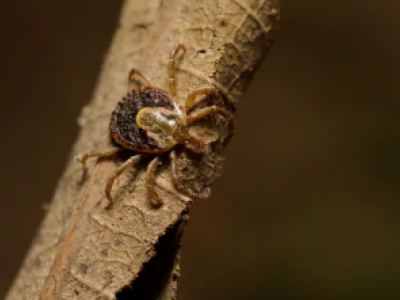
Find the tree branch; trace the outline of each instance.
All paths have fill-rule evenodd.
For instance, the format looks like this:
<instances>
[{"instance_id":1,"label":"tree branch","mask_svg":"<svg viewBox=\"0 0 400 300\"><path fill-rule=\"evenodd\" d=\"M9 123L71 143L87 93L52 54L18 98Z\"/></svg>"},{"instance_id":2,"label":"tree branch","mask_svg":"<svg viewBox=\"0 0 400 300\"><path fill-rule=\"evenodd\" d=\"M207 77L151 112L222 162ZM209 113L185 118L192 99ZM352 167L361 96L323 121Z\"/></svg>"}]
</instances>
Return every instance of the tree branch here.
<instances>
[{"instance_id":1,"label":"tree branch","mask_svg":"<svg viewBox=\"0 0 400 300\"><path fill-rule=\"evenodd\" d=\"M8 300L19 299L176 299L176 281L179 274L179 248L180 238L187 220L191 200L177 192L173 186L167 160L156 177L157 188L165 203L160 209L152 208L149 203L145 186L144 165L139 165L132 174L124 175L114 187L114 205L109 209L105 209L107 201L104 197L104 181L124 157L102 160L90 162L87 172L78 164L71 162L60 180L52 203L21 269L7 296ZM80 117L81 132L71 155L105 147L110 114L127 90L127 73L133 66L150 77L153 84L168 90L167 72L168 54L177 43L184 43L188 50L178 64L177 73L178 90L177 100L181 102L188 93L204 85L213 85L225 96L231 108L235 107L272 42L274 25L279 16L279 0L126 0L121 15L120 25L112 41L93 100L84 108ZM226 124L218 118L194 125L190 132L208 143L210 152L200 158L187 152L182 152L179 157L178 168L183 181L196 191L206 190L222 174L223 160L219 153L222 147L221 141L226 133ZM131 290L124 288L131 285Z\"/></svg>"}]
</instances>

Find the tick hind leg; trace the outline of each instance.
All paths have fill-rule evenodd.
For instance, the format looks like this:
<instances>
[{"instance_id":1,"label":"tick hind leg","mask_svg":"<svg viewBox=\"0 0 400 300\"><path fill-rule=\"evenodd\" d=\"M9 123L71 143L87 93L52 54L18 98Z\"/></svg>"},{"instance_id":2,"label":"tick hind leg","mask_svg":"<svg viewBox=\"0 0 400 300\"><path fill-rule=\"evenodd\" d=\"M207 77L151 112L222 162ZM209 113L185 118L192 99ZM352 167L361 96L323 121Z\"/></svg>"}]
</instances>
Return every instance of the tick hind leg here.
<instances>
[{"instance_id":1,"label":"tick hind leg","mask_svg":"<svg viewBox=\"0 0 400 300\"><path fill-rule=\"evenodd\" d=\"M151 82L150 81L147 76L146 76L138 70L134 68L129 72L128 78L129 84L129 91L130 93L134 89L137 82L136 79L137 78L141 79L145 84L145 86L152 86Z\"/></svg>"},{"instance_id":2,"label":"tick hind leg","mask_svg":"<svg viewBox=\"0 0 400 300\"><path fill-rule=\"evenodd\" d=\"M186 47L182 44L178 44L172 51L170 55L169 62L169 86L170 94L174 97L176 94L176 89L175 70L176 58L179 51L181 50L186 51Z\"/></svg>"},{"instance_id":3,"label":"tick hind leg","mask_svg":"<svg viewBox=\"0 0 400 300\"><path fill-rule=\"evenodd\" d=\"M153 206L160 206L164 203L163 201L158 194L155 189L155 173L157 170L160 161L159 157L155 157L149 164L147 169L146 184L147 189L150 197L150 201Z\"/></svg>"},{"instance_id":4,"label":"tick hind leg","mask_svg":"<svg viewBox=\"0 0 400 300\"><path fill-rule=\"evenodd\" d=\"M133 166L138 163L141 159L143 155L138 154L138 155L133 156L126 161L120 166L114 170L107 180L105 188L105 194L107 198L110 202L110 204L112 203L112 199L111 192L114 181L128 168Z\"/></svg>"},{"instance_id":5,"label":"tick hind leg","mask_svg":"<svg viewBox=\"0 0 400 300\"><path fill-rule=\"evenodd\" d=\"M224 139L223 143L225 147L229 142L233 135L235 130L235 126L233 114L231 113L225 109L217 106L210 106L212 107L207 107L196 110L187 117L187 121L188 125L192 124L197 121L209 115L216 114L223 116L229 123L228 132L228 136Z\"/></svg>"}]
</instances>

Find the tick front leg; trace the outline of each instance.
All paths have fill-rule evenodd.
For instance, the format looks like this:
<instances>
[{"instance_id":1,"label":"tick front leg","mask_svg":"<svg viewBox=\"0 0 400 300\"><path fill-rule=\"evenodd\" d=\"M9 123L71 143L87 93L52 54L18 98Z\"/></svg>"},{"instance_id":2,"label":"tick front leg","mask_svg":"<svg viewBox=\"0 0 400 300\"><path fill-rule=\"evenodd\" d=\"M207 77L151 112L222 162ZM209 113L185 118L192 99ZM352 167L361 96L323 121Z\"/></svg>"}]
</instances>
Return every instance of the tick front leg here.
<instances>
[{"instance_id":1,"label":"tick front leg","mask_svg":"<svg viewBox=\"0 0 400 300\"><path fill-rule=\"evenodd\" d=\"M170 94L174 97L176 94L176 90L175 71L176 57L179 51L181 50L186 51L186 47L182 44L178 44L172 51L170 55L169 62L169 84Z\"/></svg>"},{"instance_id":2,"label":"tick front leg","mask_svg":"<svg viewBox=\"0 0 400 300\"><path fill-rule=\"evenodd\" d=\"M155 189L155 173L157 170L160 161L159 157L155 157L149 164L147 169L146 186L150 197L150 201L153 206L160 206L164 203L163 201L158 194Z\"/></svg>"},{"instance_id":3,"label":"tick front leg","mask_svg":"<svg viewBox=\"0 0 400 300\"><path fill-rule=\"evenodd\" d=\"M89 152L85 154L80 154L76 156L75 155L75 160L85 165L87 159L93 157L108 157L113 155L122 150L121 148L108 148L110 149L106 149L99 151L95 151Z\"/></svg>"},{"instance_id":4,"label":"tick front leg","mask_svg":"<svg viewBox=\"0 0 400 300\"><path fill-rule=\"evenodd\" d=\"M205 148L206 146L204 142L188 134L188 137L186 142L185 143L185 147L189 148L190 149L196 153L200 154L204 154Z\"/></svg>"},{"instance_id":5,"label":"tick front leg","mask_svg":"<svg viewBox=\"0 0 400 300\"><path fill-rule=\"evenodd\" d=\"M170 153L171 167L172 176L174 181L174 183L177 189L185 195L191 198L193 198L199 200L206 200L207 196L203 195L200 193L193 192L180 178L177 167L177 157L176 153L173 149Z\"/></svg>"},{"instance_id":6,"label":"tick front leg","mask_svg":"<svg viewBox=\"0 0 400 300\"><path fill-rule=\"evenodd\" d=\"M151 87L152 85L150 81L147 76L146 76L138 70L133 68L130 72L128 76L128 80L130 84L129 87L129 92L131 92L135 87L136 82L135 78L137 77L141 79L141 80L145 82L145 86L147 86Z\"/></svg>"},{"instance_id":7,"label":"tick front leg","mask_svg":"<svg viewBox=\"0 0 400 300\"><path fill-rule=\"evenodd\" d=\"M194 102L197 96L204 95L206 96L211 95L217 96L219 100L222 100L215 88L211 87L204 87L197 90L196 90L189 94L186 100L185 107L186 111L190 110L194 104Z\"/></svg>"},{"instance_id":8,"label":"tick front leg","mask_svg":"<svg viewBox=\"0 0 400 300\"><path fill-rule=\"evenodd\" d=\"M134 156L133 156L116 169L113 172L109 177L106 184L105 189L105 194L110 203L112 202L111 192L114 181L128 168L133 166L139 162L142 157L143 156L139 154Z\"/></svg>"},{"instance_id":9,"label":"tick front leg","mask_svg":"<svg viewBox=\"0 0 400 300\"><path fill-rule=\"evenodd\" d=\"M187 117L187 121L188 125L192 124L197 121L209 115L216 114L223 116L229 123L228 132L228 136L224 139L223 143L225 147L228 144L234 133L235 129L234 117L232 113L223 108L215 106L210 106L212 107L208 107L196 110Z\"/></svg>"}]
</instances>

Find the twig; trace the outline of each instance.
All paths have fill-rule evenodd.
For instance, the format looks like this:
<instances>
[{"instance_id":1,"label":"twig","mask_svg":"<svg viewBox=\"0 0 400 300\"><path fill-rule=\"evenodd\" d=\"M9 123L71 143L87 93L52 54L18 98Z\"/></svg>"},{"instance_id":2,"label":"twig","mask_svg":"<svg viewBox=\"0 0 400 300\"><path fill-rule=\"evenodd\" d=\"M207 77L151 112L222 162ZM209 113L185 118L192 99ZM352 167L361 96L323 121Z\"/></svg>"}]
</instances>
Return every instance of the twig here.
<instances>
[{"instance_id":1,"label":"twig","mask_svg":"<svg viewBox=\"0 0 400 300\"><path fill-rule=\"evenodd\" d=\"M179 243L188 215L190 199L178 193L173 186L168 168L162 168L157 178L158 191L166 202L160 209L152 208L149 204L145 187L143 167L138 167L136 172L123 177L114 188L115 203L111 209L105 209L104 181L116 166L117 161L113 159L104 159L93 163L86 173L78 163L70 162L57 187L53 201L19 273L7 296L7 300L34 299L176 299L176 281L179 276ZM188 49L177 69L178 101L182 101L189 92L204 85L215 85L234 108L271 44L275 22L279 17L279 0L126 0L122 12L120 23L109 52L92 102L84 108L80 117L81 132L71 155L105 147L104 142L108 134L108 125L110 113L127 90L127 73L134 66L150 77L153 83L162 88L167 88L167 56L175 44L184 43ZM209 187L222 172L222 158L219 154L224 126L213 126L208 123L194 126L193 133L209 142L216 141L204 157L194 159L185 152L180 155L178 167L183 179L194 189L201 190Z\"/></svg>"}]
</instances>

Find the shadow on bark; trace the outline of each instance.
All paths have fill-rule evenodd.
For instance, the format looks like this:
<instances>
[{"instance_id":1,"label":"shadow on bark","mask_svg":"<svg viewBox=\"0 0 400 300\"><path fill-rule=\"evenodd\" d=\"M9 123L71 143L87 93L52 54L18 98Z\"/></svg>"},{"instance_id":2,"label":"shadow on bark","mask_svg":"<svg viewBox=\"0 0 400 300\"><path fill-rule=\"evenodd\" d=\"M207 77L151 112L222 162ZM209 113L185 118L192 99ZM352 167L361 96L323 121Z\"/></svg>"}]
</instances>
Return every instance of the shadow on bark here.
<instances>
[{"instance_id":1,"label":"shadow on bark","mask_svg":"<svg viewBox=\"0 0 400 300\"><path fill-rule=\"evenodd\" d=\"M178 252L180 248L180 242L184 227L186 222L181 219L173 227L169 229L165 235L160 238L155 248L156 255L147 262L135 280L131 284L131 286L126 287L116 294L116 300L154 300L159 299L161 295L167 292L166 289L170 281L171 276L174 276L173 281L176 282L178 278L178 275L172 273L176 264L176 257L179 255Z\"/></svg>"}]
</instances>

